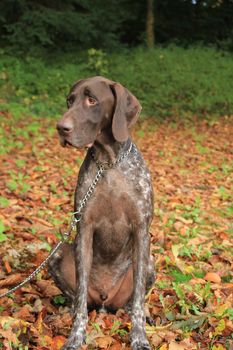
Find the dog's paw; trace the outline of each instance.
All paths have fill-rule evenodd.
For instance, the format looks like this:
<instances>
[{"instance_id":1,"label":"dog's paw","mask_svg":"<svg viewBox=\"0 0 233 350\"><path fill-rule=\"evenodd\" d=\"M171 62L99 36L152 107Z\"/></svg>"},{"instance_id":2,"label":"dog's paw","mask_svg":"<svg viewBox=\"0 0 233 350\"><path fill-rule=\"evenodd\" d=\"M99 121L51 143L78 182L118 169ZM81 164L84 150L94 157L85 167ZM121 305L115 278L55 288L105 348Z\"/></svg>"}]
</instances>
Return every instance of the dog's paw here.
<instances>
[{"instance_id":1,"label":"dog's paw","mask_svg":"<svg viewBox=\"0 0 233 350\"><path fill-rule=\"evenodd\" d=\"M131 342L131 346L132 350L151 350L150 344L149 343L146 337L145 330L135 329L131 331L131 336L130 334Z\"/></svg>"},{"instance_id":2,"label":"dog's paw","mask_svg":"<svg viewBox=\"0 0 233 350\"><path fill-rule=\"evenodd\" d=\"M148 341L146 340L136 340L133 342L131 342L131 346L132 350L151 350L151 348Z\"/></svg>"}]
</instances>

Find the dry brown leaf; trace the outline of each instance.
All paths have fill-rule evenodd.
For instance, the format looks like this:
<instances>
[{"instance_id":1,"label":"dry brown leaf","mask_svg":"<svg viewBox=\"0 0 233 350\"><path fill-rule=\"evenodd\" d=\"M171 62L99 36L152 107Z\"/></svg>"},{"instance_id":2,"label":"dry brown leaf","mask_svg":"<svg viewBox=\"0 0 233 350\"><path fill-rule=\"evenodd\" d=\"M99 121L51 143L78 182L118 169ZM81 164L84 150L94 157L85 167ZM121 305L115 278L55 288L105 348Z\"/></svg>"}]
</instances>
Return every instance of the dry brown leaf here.
<instances>
[{"instance_id":1,"label":"dry brown leaf","mask_svg":"<svg viewBox=\"0 0 233 350\"><path fill-rule=\"evenodd\" d=\"M186 346L179 343L175 342L177 341L173 341L169 344L168 349L169 350L187 350L187 348L185 347Z\"/></svg>"},{"instance_id":2,"label":"dry brown leaf","mask_svg":"<svg viewBox=\"0 0 233 350\"><path fill-rule=\"evenodd\" d=\"M109 350L121 350L122 348L122 347L121 343L118 342L114 343L114 344L110 346Z\"/></svg>"},{"instance_id":3,"label":"dry brown leaf","mask_svg":"<svg viewBox=\"0 0 233 350\"><path fill-rule=\"evenodd\" d=\"M31 219L33 222L37 222L42 225L48 227L53 227L53 225L46 221L40 218L36 217L32 217Z\"/></svg>"},{"instance_id":4,"label":"dry brown leaf","mask_svg":"<svg viewBox=\"0 0 233 350\"><path fill-rule=\"evenodd\" d=\"M22 275L19 273L12 275L6 277L5 279L1 280L0 281L0 288L7 286L11 286L16 284L20 282L21 282L22 278Z\"/></svg>"},{"instance_id":5,"label":"dry brown leaf","mask_svg":"<svg viewBox=\"0 0 233 350\"><path fill-rule=\"evenodd\" d=\"M39 299L36 299L32 310L37 313L41 312L43 308L43 305L41 299L37 298Z\"/></svg>"},{"instance_id":6,"label":"dry brown leaf","mask_svg":"<svg viewBox=\"0 0 233 350\"><path fill-rule=\"evenodd\" d=\"M16 335L13 331L12 328L9 328L5 330L1 329L0 330L0 334L1 338L2 338L6 339L8 343L12 342L15 346L17 346L18 340Z\"/></svg>"},{"instance_id":7,"label":"dry brown leaf","mask_svg":"<svg viewBox=\"0 0 233 350\"><path fill-rule=\"evenodd\" d=\"M114 341L114 338L110 337L112 336L105 335L107 336L99 337L95 338L95 341L98 347L99 346L101 348L106 348L110 346Z\"/></svg>"},{"instance_id":8,"label":"dry brown leaf","mask_svg":"<svg viewBox=\"0 0 233 350\"><path fill-rule=\"evenodd\" d=\"M194 221L190 219L186 219L180 216L176 216L176 220L177 220L187 225L190 224L194 223L192 222Z\"/></svg>"},{"instance_id":9,"label":"dry brown leaf","mask_svg":"<svg viewBox=\"0 0 233 350\"><path fill-rule=\"evenodd\" d=\"M189 282L189 284L193 285L198 284L205 284L206 282L204 279L200 278L192 278Z\"/></svg>"},{"instance_id":10,"label":"dry brown leaf","mask_svg":"<svg viewBox=\"0 0 233 350\"><path fill-rule=\"evenodd\" d=\"M37 286L39 287L42 292L44 296L51 297L58 295L62 294L61 293L60 289L58 289L55 285L52 280L40 280L36 282Z\"/></svg>"},{"instance_id":11,"label":"dry brown leaf","mask_svg":"<svg viewBox=\"0 0 233 350\"><path fill-rule=\"evenodd\" d=\"M158 334L154 334L152 337L151 342L156 349L163 341L163 337L162 339Z\"/></svg>"},{"instance_id":12,"label":"dry brown leaf","mask_svg":"<svg viewBox=\"0 0 233 350\"><path fill-rule=\"evenodd\" d=\"M183 223L179 221L176 221L173 225L176 231L179 232L183 226Z\"/></svg>"},{"instance_id":13,"label":"dry brown leaf","mask_svg":"<svg viewBox=\"0 0 233 350\"><path fill-rule=\"evenodd\" d=\"M52 317L49 322L50 326L52 326L59 334L67 336L69 334L73 319L70 313L66 313L63 315L57 315Z\"/></svg>"},{"instance_id":14,"label":"dry brown leaf","mask_svg":"<svg viewBox=\"0 0 233 350\"><path fill-rule=\"evenodd\" d=\"M25 232L15 232L15 234L14 232L15 236L20 237L26 240L31 241L35 239L35 236L29 233Z\"/></svg>"},{"instance_id":15,"label":"dry brown leaf","mask_svg":"<svg viewBox=\"0 0 233 350\"><path fill-rule=\"evenodd\" d=\"M35 316L32 313L32 307L29 305L25 305L21 307L19 311L14 313L13 316L18 319L22 319L26 321L33 322L34 324L35 320Z\"/></svg>"}]
</instances>

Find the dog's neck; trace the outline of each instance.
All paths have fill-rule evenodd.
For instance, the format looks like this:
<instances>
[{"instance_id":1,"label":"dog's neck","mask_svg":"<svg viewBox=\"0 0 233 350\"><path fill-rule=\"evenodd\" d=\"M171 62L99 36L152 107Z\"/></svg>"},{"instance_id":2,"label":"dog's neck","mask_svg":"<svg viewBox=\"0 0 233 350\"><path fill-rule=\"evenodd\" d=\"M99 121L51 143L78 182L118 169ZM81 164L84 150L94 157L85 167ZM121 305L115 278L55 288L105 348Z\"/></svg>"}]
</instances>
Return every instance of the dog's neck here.
<instances>
[{"instance_id":1,"label":"dog's neck","mask_svg":"<svg viewBox=\"0 0 233 350\"><path fill-rule=\"evenodd\" d=\"M96 140L93 145L92 150L96 161L100 162L101 163L108 163L113 164L116 162L120 155L127 151L130 146L131 142L130 138L128 138L128 140L124 142L119 142L114 139L113 135L105 133L100 133L102 134L99 134Z\"/></svg>"}]
</instances>

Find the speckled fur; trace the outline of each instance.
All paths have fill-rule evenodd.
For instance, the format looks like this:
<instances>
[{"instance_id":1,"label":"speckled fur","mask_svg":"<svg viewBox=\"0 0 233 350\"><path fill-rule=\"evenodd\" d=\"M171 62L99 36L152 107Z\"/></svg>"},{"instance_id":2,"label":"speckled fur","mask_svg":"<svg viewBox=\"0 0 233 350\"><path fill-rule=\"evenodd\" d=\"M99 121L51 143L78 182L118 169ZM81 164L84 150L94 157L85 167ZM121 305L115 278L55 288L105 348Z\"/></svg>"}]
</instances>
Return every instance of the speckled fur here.
<instances>
[{"instance_id":1,"label":"speckled fur","mask_svg":"<svg viewBox=\"0 0 233 350\"><path fill-rule=\"evenodd\" d=\"M74 321L70 336L62 350L78 349L85 340L86 325L88 320L87 307L102 307L113 310L130 304L132 321L131 344L133 350L151 349L145 333L144 299L146 290L154 280L154 266L149 254L150 246L149 228L153 213L153 193L149 171L137 147L133 144L130 154L120 162L105 172L103 177L99 182L83 213L82 219L77 226L77 236L73 245L65 244L62 250L57 253L50 263L50 271L55 281L64 294L72 300L73 305ZM92 151L99 161L110 161L114 163L118 157L129 149L131 142L126 130L113 130L114 106L115 99L125 99L125 107L120 109L122 114L127 109L127 128L132 120L136 121L136 115L140 105L134 96L120 85L101 77L88 79L76 84L71 92L81 96L83 89L87 85L89 89L99 92L97 88L107 89L112 84L111 89L115 89L114 94L107 99L103 108L105 111L93 136L88 135L87 143L93 137L93 146L88 151L79 173L75 196L75 204L74 209L76 210L98 170L97 165L91 154ZM72 106L63 117L59 127L59 135L75 147L79 147L77 136L79 126L78 116L73 123L74 116L83 101L81 97L77 99L77 106ZM68 120L72 127L72 133L65 130L64 125ZM128 112L129 106L133 112Z\"/></svg>"}]
</instances>

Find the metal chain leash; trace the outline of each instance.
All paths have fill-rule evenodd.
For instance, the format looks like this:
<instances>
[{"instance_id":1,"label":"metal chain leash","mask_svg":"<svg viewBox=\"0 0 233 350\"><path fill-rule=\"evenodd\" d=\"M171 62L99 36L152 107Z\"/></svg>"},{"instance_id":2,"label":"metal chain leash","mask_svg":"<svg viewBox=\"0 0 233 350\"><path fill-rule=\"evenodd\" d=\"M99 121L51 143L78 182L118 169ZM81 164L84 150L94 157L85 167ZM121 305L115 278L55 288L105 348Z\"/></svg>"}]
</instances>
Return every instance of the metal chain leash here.
<instances>
[{"instance_id":1,"label":"metal chain leash","mask_svg":"<svg viewBox=\"0 0 233 350\"><path fill-rule=\"evenodd\" d=\"M0 298L8 296L14 292L22 287L33 279L40 271L44 269L48 262L57 251L60 247L70 236L72 232L75 228L77 223L81 220L81 213L90 198L103 174L107 169L111 168L117 164L119 164L124 158L128 156L131 151L132 147L132 143L131 142L129 149L118 158L115 163L101 163L97 161L96 162L98 169L97 173L94 179L88 189L82 200L80 200L78 208L72 215L72 216L68 231L64 232L62 235L62 240L59 241L52 250L42 263L27 277L20 283L6 292L0 294Z\"/></svg>"},{"instance_id":2,"label":"metal chain leash","mask_svg":"<svg viewBox=\"0 0 233 350\"><path fill-rule=\"evenodd\" d=\"M77 210L73 213L73 220L77 222L76 223L81 220L81 212L90 198L98 182L103 175L103 173L105 170L106 169L102 166L98 166L99 169L94 179L88 189L82 200L79 202L79 206ZM79 218L76 217L79 215Z\"/></svg>"}]
</instances>

